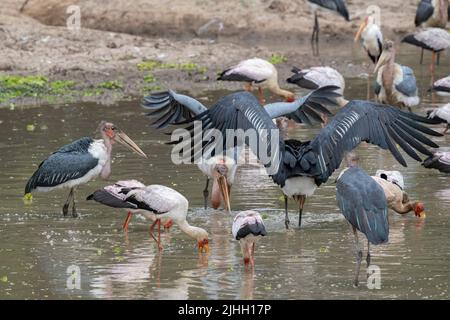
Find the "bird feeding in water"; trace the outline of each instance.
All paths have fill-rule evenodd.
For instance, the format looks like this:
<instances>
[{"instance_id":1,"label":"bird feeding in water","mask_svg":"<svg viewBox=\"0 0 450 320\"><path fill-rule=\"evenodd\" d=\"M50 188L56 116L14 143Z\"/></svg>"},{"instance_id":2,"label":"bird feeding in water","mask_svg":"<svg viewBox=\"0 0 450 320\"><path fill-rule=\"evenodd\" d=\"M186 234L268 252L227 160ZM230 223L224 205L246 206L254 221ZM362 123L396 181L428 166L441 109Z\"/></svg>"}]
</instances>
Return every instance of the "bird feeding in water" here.
<instances>
[{"instance_id":1,"label":"bird feeding in water","mask_svg":"<svg viewBox=\"0 0 450 320\"><path fill-rule=\"evenodd\" d=\"M87 197L87 200L92 200L113 208L123 208L129 210L125 221L123 225L123 229L126 233L128 230L128 226L133 214L140 214L149 219L155 222L157 218L155 214L146 210L139 209L136 204L126 200L128 192L132 190L145 187L145 185L136 180L117 181L114 185L110 185L96 191ZM165 230L170 228L174 222L170 219L163 220Z\"/></svg>"},{"instance_id":2,"label":"bird feeding in water","mask_svg":"<svg viewBox=\"0 0 450 320\"><path fill-rule=\"evenodd\" d=\"M375 92L378 103L379 102L403 108L407 107L410 112L412 107L417 106L421 100L418 96L418 90L413 70L411 68L395 63L395 59L396 51L393 42L388 40L383 46L383 51L376 66L375 67L374 72L377 76L375 84Z\"/></svg>"},{"instance_id":3,"label":"bird feeding in water","mask_svg":"<svg viewBox=\"0 0 450 320\"><path fill-rule=\"evenodd\" d=\"M365 172L357 166L353 166L343 170L337 180L336 189L336 198L340 211L351 225L355 239L356 257L356 269L354 283L355 288L359 285L359 277L360 269L363 253L360 247L358 237L358 231L362 232L367 238L367 254L366 259L368 268L371 262L370 248L370 244L377 245L385 243L388 241L389 232L388 209L386 198L383 190L381 186Z\"/></svg>"},{"instance_id":4,"label":"bird feeding in water","mask_svg":"<svg viewBox=\"0 0 450 320\"><path fill-rule=\"evenodd\" d=\"M223 96L212 108L203 110L198 116L190 118L186 122L200 121L205 140L194 138L198 134L194 129L195 125L190 123L188 128L190 135L187 139L191 150L183 150L190 154L197 149L205 148L204 141L210 142L207 147L214 146L214 141L208 139L208 132L218 129L223 137L227 137L227 130L244 131L251 130L256 136L255 143L250 143L245 139L237 139L233 136L231 141L222 140L225 146L232 144L235 147L247 144L263 164L268 174L281 188L285 196L285 225L289 227L287 202L290 196L299 202L299 227L306 198L313 195L318 186L326 182L335 170L339 167L345 153L351 151L362 142L371 143L390 151L399 163L406 167L406 162L398 148L402 149L411 157L417 161L423 161L414 150L429 156L433 153L423 146L439 147L421 133L436 136L442 135L420 124L425 123L433 124L437 122L414 114L404 112L394 107L365 101L355 100L351 101L337 113L331 121L311 141L303 142L296 140L284 140L272 120L283 115L307 123L309 118L322 120L317 112L328 112L320 103L328 104L338 96L334 91L338 87L323 87L292 103L281 102L267 105L262 108L254 96L246 92L239 92ZM168 104L158 106L161 112L166 109L169 116L186 112L198 106L199 102L192 98L186 96L173 101L167 98ZM174 142L184 147L186 146L185 136Z\"/></svg>"},{"instance_id":5,"label":"bird feeding in water","mask_svg":"<svg viewBox=\"0 0 450 320\"><path fill-rule=\"evenodd\" d=\"M136 205L137 209L146 211L155 215L155 220L150 228L150 234L157 244L160 252L163 249L161 244L160 233L161 220L171 220L187 235L197 240L198 248L199 252L209 252L208 232L200 227L191 226L186 220L189 203L187 199L181 194L175 190L165 186L159 185L150 185L141 188L121 189L125 196L124 201ZM158 225L158 237L156 238L153 232L155 225Z\"/></svg>"},{"instance_id":6,"label":"bird feeding in water","mask_svg":"<svg viewBox=\"0 0 450 320\"><path fill-rule=\"evenodd\" d=\"M234 81L245 82L245 91L252 91L254 85L258 88L259 98L261 105L266 103L264 96L263 90L266 89L273 93L286 99L287 102L292 102L296 99L294 93L280 88L278 81L278 74L277 70L273 64L263 59L255 58L241 61L236 65L226 69L220 75L217 80L226 81Z\"/></svg>"},{"instance_id":7,"label":"bird feeding in water","mask_svg":"<svg viewBox=\"0 0 450 320\"><path fill-rule=\"evenodd\" d=\"M450 103L441 107L431 110L427 111L427 117L431 119L436 120L440 123L446 124L446 128L444 129L443 134L446 134L447 132L450 128Z\"/></svg>"},{"instance_id":8,"label":"bird feeding in water","mask_svg":"<svg viewBox=\"0 0 450 320\"><path fill-rule=\"evenodd\" d=\"M236 215L233 221L232 230L232 234L234 239L240 242L241 249L244 260L244 264L254 266L254 260L255 244L260 237L267 235L266 229L262 219L260 215L257 211L250 210L240 212Z\"/></svg>"},{"instance_id":9,"label":"bird feeding in water","mask_svg":"<svg viewBox=\"0 0 450 320\"><path fill-rule=\"evenodd\" d=\"M110 122L102 121L98 127L98 131L103 139L93 139L89 137L84 137L64 146L50 155L48 158L41 162L38 168L27 182L25 189L26 195L34 191L51 191L56 189L65 188L70 189L68 197L63 207L63 216L68 215L69 205L72 204L72 216L77 217L75 202L75 191L78 186L86 183L100 176L103 180L109 178L111 171L111 157L112 147L115 142L119 143L143 157L147 158L146 154L122 131L116 126Z\"/></svg>"},{"instance_id":10,"label":"bird feeding in water","mask_svg":"<svg viewBox=\"0 0 450 320\"><path fill-rule=\"evenodd\" d=\"M396 171L388 171L378 170L375 176L371 176L382 188L385 194L386 199L388 207L392 210L399 214L406 214L413 211L416 217L421 218L426 218L425 208L423 203L419 201L411 201L408 194L404 190L403 177L400 172Z\"/></svg>"}]
</instances>

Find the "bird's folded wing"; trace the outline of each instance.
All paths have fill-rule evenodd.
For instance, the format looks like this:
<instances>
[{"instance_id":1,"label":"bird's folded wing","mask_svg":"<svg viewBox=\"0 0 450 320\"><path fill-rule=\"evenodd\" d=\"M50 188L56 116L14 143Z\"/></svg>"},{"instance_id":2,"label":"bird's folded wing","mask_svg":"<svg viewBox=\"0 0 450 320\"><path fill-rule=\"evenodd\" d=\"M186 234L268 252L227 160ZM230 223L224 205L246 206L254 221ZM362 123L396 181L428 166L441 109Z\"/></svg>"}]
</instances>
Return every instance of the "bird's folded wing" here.
<instances>
[{"instance_id":1,"label":"bird's folded wing","mask_svg":"<svg viewBox=\"0 0 450 320\"><path fill-rule=\"evenodd\" d=\"M408 97L412 97L417 95L417 88L416 79L415 77L412 69L406 66L401 66L402 72L403 72L403 76L402 81L396 84L395 86L397 90L403 94Z\"/></svg>"},{"instance_id":2,"label":"bird's folded wing","mask_svg":"<svg viewBox=\"0 0 450 320\"><path fill-rule=\"evenodd\" d=\"M431 1L427 1L421 0L417 8L415 19L415 23L416 27L420 26L422 23L426 21L433 15L434 9L431 3Z\"/></svg>"},{"instance_id":3,"label":"bird's folded wing","mask_svg":"<svg viewBox=\"0 0 450 320\"><path fill-rule=\"evenodd\" d=\"M195 116L207 110L205 106L195 99L185 95L179 94L171 90L167 91L154 93L144 98L142 103L142 107L150 111L146 115L154 119L153 125L159 129L166 128L168 125L175 124L191 119Z\"/></svg>"},{"instance_id":4,"label":"bird's folded wing","mask_svg":"<svg viewBox=\"0 0 450 320\"><path fill-rule=\"evenodd\" d=\"M420 123L434 124L438 121L425 118L412 113L404 112L394 107L365 101L353 100L341 109L327 126L323 128L320 132L311 142L311 151L316 154L320 173L317 178L322 182L326 182L331 175L340 165L345 153L352 150L363 141L380 147L389 150L392 154L403 166L407 166L405 161L399 150L398 146L414 159L418 161L422 161L414 150L429 156L433 154L422 144L435 148L439 147L422 133L434 136L442 135L424 126Z\"/></svg>"}]
</instances>

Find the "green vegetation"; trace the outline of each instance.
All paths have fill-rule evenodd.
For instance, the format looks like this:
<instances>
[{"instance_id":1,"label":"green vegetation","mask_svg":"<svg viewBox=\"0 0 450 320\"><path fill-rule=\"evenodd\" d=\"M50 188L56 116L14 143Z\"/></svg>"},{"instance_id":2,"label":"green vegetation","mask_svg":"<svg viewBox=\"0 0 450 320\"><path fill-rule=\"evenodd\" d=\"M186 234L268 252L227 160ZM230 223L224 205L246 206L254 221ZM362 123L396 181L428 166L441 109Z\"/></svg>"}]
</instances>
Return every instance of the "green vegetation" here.
<instances>
[{"instance_id":1,"label":"green vegetation","mask_svg":"<svg viewBox=\"0 0 450 320\"><path fill-rule=\"evenodd\" d=\"M275 65L287 62L289 60L284 55L272 54L271 59L270 57L269 62Z\"/></svg>"},{"instance_id":2,"label":"green vegetation","mask_svg":"<svg viewBox=\"0 0 450 320\"><path fill-rule=\"evenodd\" d=\"M156 79L154 75L150 73L144 76L144 82L148 83L152 83L156 81Z\"/></svg>"},{"instance_id":3,"label":"green vegetation","mask_svg":"<svg viewBox=\"0 0 450 320\"><path fill-rule=\"evenodd\" d=\"M98 88L109 89L107 90L123 89L123 82L119 80L113 80L111 81L107 81L103 82L98 85Z\"/></svg>"},{"instance_id":4,"label":"green vegetation","mask_svg":"<svg viewBox=\"0 0 450 320\"><path fill-rule=\"evenodd\" d=\"M73 81L61 80L50 82L46 77L40 76L28 76L4 75L0 77L0 103L21 97L41 97L59 95L69 95L73 93L73 87L77 84Z\"/></svg>"},{"instance_id":5,"label":"green vegetation","mask_svg":"<svg viewBox=\"0 0 450 320\"><path fill-rule=\"evenodd\" d=\"M191 62L183 63L167 62L163 62L156 60L150 59L152 60L147 60L137 64L138 70L143 71L152 71L156 69L175 69L188 72L194 72L198 73L203 74L207 71L207 67L202 67L195 63Z\"/></svg>"}]
</instances>

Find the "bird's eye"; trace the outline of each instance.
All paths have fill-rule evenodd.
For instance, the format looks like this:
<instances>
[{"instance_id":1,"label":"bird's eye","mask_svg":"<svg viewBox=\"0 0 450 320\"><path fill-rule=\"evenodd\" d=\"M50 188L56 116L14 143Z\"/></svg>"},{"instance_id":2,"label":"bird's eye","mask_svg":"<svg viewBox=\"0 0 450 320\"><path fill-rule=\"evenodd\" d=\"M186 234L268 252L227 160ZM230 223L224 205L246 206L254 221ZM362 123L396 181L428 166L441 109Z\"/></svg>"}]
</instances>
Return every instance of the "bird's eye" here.
<instances>
[{"instance_id":1,"label":"bird's eye","mask_svg":"<svg viewBox=\"0 0 450 320\"><path fill-rule=\"evenodd\" d=\"M114 131L118 129L114 126L113 126L110 128Z\"/></svg>"}]
</instances>

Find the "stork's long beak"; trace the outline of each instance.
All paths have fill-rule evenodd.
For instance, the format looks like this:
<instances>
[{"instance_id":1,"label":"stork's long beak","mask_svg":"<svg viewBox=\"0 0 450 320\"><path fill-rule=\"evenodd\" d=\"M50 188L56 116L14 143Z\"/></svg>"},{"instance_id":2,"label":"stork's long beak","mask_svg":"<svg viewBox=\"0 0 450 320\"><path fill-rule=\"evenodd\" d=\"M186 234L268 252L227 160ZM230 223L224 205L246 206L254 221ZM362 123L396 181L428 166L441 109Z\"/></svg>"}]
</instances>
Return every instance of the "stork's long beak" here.
<instances>
[{"instance_id":1,"label":"stork's long beak","mask_svg":"<svg viewBox=\"0 0 450 320\"><path fill-rule=\"evenodd\" d=\"M222 197L223 201L224 199L224 204L225 210L226 210L231 213L231 207L230 203L229 190L227 178L225 176L221 176L218 178L218 182Z\"/></svg>"},{"instance_id":2,"label":"stork's long beak","mask_svg":"<svg viewBox=\"0 0 450 320\"><path fill-rule=\"evenodd\" d=\"M387 51L383 51L378 61L378 62L375 67L374 72L376 74L381 66L383 66L387 61L388 55L389 54L385 52Z\"/></svg>"},{"instance_id":3,"label":"stork's long beak","mask_svg":"<svg viewBox=\"0 0 450 320\"><path fill-rule=\"evenodd\" d=\"M114 140L117 142L123 145L129 149L135 152L139 155L143 157L147 158L147 155L141 150L137 144L122 131L120 131L114 135Z\"/></svg>"},{"instance_id":4,"label":"stork's long beak","mask_svg":"<svg viewBox=\"0 0 450 320\"><path fill-rule=\"evenodd\" d=\"M364 29L366 28L367 24L367 23L366 19L365 19L360 26L355 36L354 41L354 42L358 42L361 37L361 35Z\"/></svg>"}]
</instances>

